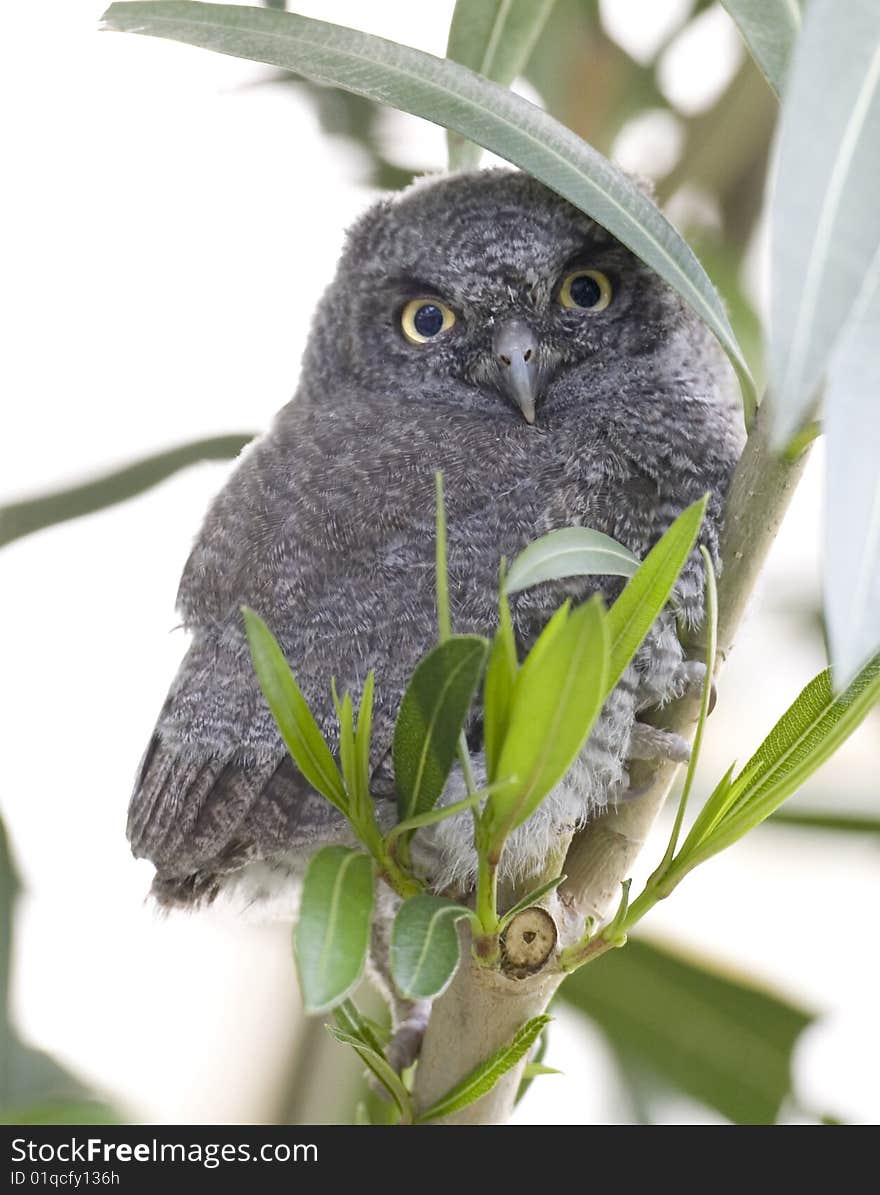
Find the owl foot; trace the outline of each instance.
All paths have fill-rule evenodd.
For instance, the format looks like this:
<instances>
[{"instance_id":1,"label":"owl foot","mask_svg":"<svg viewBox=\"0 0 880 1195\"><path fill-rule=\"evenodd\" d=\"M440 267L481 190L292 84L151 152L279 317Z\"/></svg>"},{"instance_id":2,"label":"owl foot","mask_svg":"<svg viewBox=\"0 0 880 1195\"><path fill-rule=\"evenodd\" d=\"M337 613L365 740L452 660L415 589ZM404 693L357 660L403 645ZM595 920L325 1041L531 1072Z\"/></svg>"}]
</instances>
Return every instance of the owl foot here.
<instances>
[{"instance_id":1,"label":"owl foot","mask_svg":"<svg viewBox=\"0 0 880 1195\"><path fill-rule=\"evenodd\" d=\"M432 1002L427 1000L413 1002L405 1019L399 1022L386 1051L386 1059L395 1071L399 1073L411 1066L418 1058L431 1012Z\"/></svg>"},{"instance_id":2,"label":"owl foot","mask_svg":"<svg viewBox=\"0 0 880 1195\"><path fill-rule=\"evenodd\" d=\"M630 760L665 760L684 763L690 760L690 744L680 735L636 720L633 726L627 755Z\"/></svg>"},{"instance_id":3,"label":"owl foot","mask_svg":"<svg viewBox=\"0 0 880 1195\"><path fill-rule=\"evenodd\" d=\"M701 692L705 681L706 667L704 661L692 660L684 660L677 670L674 683L681 693L695 695ZM710 715L714 709L717 698L717 689L713 679L711 686L708 711Z\"/></svg>"}]
</instances>

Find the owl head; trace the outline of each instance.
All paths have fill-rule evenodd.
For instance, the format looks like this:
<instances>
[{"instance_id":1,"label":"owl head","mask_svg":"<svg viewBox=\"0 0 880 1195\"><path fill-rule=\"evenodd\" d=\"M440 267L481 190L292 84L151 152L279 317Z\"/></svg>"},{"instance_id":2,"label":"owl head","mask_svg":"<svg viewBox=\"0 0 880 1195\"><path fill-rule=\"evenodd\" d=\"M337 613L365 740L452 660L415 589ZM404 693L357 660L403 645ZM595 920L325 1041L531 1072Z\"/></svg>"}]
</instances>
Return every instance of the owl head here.
<instances>
[{"instance_id":1,"label":"owl head","mask_svg":"<svg viewBox=\"0 0 880 1195\"><path fill-rule=\"evenodd\" d=\"M551 190L518 170L494 169L426 179L370 208L349 233L336 276L320 305L306 362L327 382L328 372L372 395L393 390L395 399L469 410L527 426L538 425L619 389L622 368L630 380L642 370L649 374L657 350L693 337L706 342L699 322L666 284L608 232Z\"/></svg>"}]
</instances>

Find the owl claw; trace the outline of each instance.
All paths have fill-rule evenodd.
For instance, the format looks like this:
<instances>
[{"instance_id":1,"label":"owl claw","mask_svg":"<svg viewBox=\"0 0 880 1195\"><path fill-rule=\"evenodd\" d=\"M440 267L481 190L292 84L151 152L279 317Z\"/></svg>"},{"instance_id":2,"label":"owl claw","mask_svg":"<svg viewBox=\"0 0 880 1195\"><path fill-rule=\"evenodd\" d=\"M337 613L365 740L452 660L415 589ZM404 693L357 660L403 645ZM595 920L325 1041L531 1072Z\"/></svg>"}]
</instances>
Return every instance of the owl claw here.
<instances>
[{"instance_id":1,"label":"owl claw","mask_svg":"<svg viewBox=\"0 0 880 1195\"><path fill-rule=\"evenodd\" d=\"M690 758L690 744L680 735L636 720L632 729L628 753L628 758L632 760L666 760L682 763L688 762Z\"/></svg>"},{"instance_id":2,"label":"owl claw","mask_svg":"<svg viewBox=\"0 0 880 1195\"><path fill-rule=\"evenodd\" d=\"M681 688L681 692L694 695L701 692L705 680L706 666L704 662L696 660L685 660L679 667L676 679ZM714 679L711 684L708 712L710 715L715 707L717 699L717 689Z\"/></svg>"},{"instance_id":3,"label":"owl claw","mask_svg":"<svg viewBox=\"0 0 880 1195\"><path fill-rule=\"evenodd\" d=\"M399 1022L385 1051L386 1059L396 1073L400 1074L414 1063L419 1055L430 1015L432 1002L426 1000L411 1003L406 1019ZM368 1082L372 1090L385 1099L389 1098L386 1089L372 1076Z\"/></svg>"}]
</instances>

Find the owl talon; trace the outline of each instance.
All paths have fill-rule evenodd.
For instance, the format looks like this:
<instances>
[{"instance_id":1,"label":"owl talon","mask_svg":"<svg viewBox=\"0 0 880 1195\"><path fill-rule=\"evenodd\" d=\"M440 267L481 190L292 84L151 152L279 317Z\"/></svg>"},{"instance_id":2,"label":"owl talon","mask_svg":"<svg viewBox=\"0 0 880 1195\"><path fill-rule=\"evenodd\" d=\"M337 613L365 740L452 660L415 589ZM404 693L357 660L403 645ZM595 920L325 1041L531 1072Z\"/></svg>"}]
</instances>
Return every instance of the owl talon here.
<instances>
[{"instance_id":1,"label":"owl talon","mask_svg":"<svg viewBox=\"0 0 880 1195\"><path fill-rule=\"evenodd\" d=\"M431 1001L418 1001L412 1003L407 1018L399 1023L385 1051L386 1059L396 1073L400 1074L414 1063L420 1054L421 1048L431 1011ZM389 1099L387 1089L372 1075L369 1080L369 1086L373 1091L384 1099Z\"/></svg>"},{"instance_id":2,"label":"owl talon","mask_svg":"<svg viewBox=\"0 0 880 1195\"><path fill-rule=\"evenodd\" d=\"M682 763L688 762L690 758L690 744L680 735L636 720L631 733L628 756L632 760L666 760Z\"/></svg>"},{"instance_id":3,"label":"owl talon","mask_svg":"<svg viewBox=\"0 0 880 1195\"><path fill-rule=\"evenodd\" d=\"M705 679L706 667L704 661L692 660L686 660L680 665L676 679L681 688L683 694L695 695L701 693ZM714 679L711 684L708 713L713 713L717 700L717 689Z\"/></svg>"}]
</instances>

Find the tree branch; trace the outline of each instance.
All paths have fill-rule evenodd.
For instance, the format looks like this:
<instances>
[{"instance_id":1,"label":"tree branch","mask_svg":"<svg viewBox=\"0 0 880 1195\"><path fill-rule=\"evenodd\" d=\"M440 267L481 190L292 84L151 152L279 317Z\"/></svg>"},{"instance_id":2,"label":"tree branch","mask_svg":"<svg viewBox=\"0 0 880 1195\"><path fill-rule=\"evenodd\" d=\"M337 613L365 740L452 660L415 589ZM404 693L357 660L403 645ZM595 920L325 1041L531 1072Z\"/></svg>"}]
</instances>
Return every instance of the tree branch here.
<instances>
[{"instance_id":1,"label":"tree branch","mask_svg":"<svg viewBox=\"0 0 880 1195\"><path fill-rule=\"evenodd\" d=\"M545 1010L563 977L557 968L558 952L543 971L518 979L472 962L468 951L449 989L436 1001L427 1030L416 1077L415 1096L418 1107L426 1108L494 1051L508 1042L524 1022ZM718 668L726 661L757 579L803 471L808 451L776 457L769 445L770 413L766 401L760 408L734 476L727 501L721 551L724 566L719 585ZM578 940L586 917L602 920L618 902L620 890L664 802L680 765L666 761L659 763L634 763L631 769L631 791L617 807L609 809L573 838L563 869L567 877L550 906L559 928L558 951ZM482 1098L443 1122L460 1124L503 1124L510 1117L525 1060ZM655 712L655 723L690 738L693 733L701 704L698 696L688 696ZM688 649L699 655L698 639Z\"/></svg>"}]
</instances>

